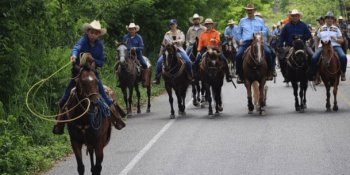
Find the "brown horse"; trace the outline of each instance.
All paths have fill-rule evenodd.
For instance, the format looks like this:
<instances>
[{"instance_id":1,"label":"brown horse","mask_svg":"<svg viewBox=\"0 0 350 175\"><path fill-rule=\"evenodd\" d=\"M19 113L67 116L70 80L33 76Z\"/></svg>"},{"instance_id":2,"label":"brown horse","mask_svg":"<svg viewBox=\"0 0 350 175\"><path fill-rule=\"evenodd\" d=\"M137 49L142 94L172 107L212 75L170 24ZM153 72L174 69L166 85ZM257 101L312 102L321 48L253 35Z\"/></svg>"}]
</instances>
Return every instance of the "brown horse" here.
<instances>
[{"instance_id":1,"label":"brown horse","mask_svg":"<svg viewBox=\"0 0 350 175\"><path fill-rule=\"evenodd\" d=\"M86 63L85 64L76 78L76 87L66 104L63 112L67 113L65 117L68 119L77 119L68 123L68 129L72 148L74 152L78 166L78 171L79 175L84 174L85 169L82 160L82 147L84 143L87 147L87 150L90 155L91 167L91 171L93 175L99 175L102 169L103 153L103 148L109 143L111 132L111 124L115 122L119 124L116 125L117 129L122 129L126 124L121 120L119 112L117 112L115 108L109 110L108 106L102 102L98 88L98 80L96 76L94 67ZM118 118L118 121L114 121L113 115ZM94 155L95 154L96 161L94 164Z\"/></svg>"},{"instance_id":2,"label":"brown horse","mask_svg":"<svg viewBox=\"0 0 350 175\"><path fill-rule=\"evenodd\" d=\"M203 59L200 64L200 71L201 79L203 83L205 89L206 99L208 101L209 105L209 110L208 115L211 116L213 115L212 104L211 105L212 99L211 93L212 94L213 94L215 102L216 115L219 115L219 112L223 111L221 93L222 88L223 84L223 81L225 70L227 67L224 63L220 58L220 54L221 54L219 50L211 48L208 48L208 51L203 55Z\"/></svg>"},{"instance_id":3,"label":"brown horse","mask_svg":"<svg viewBox=\"0 0 350 175\"><path fill-rule=\"evenodd\" d=\"M321 39L322 47L321 57L320 61L319 68L321 78L326 88L327 99L326 100L326 107L327 111L331 111L330 98L330 88L333 87L334 103L333 108L334 112L338 110L337 99L337 93L341 71L340 70L340 61L332 46L330 41L322 41Z\"/></svg>"},{"instance_id":4,"label":"brown horse","mask_svg":"<svg viewBox=\"0 0 350 175\"><path fill-rule=\"evenodd\" d=\"M267 63L265 57L263 45L263 34L261 33L257 33L253 35L253 40L250 46L248 47L243 56L243 77L245 81L245 86L247 90L248 104L248 109L250 114L254 111L254 106L252 102L252 90L251 92L253 82L257 81L259 85L259 105L258 110L260 114L261 115L265 113L264 107L265 105L265 85L268 74L268 70Z\"/></svg>"},{"instance_id":5,"label":"brown horse","mask_svg":"<svg viewBox=\"0 0 350 175\"><path fill-rule=\"evenodd\" d=\"M171 113L170 117L171 119L175 118L173 104L172 90L173 88L177 97L179 112L180 115L185 115L185 104L186 92L190 82L187 71L185 69L185 64L181 59L177 53L176 47L172 44L168 44L164 46L165 49L163 54L164 62L162 73L164 81L165 81L165 87L169 97L169 101L171 109Z\"/></svg>"},{"instance_id":6,"label":"brown horse","mask_svg":"<svg viewBox=\"0 0 350 175\"><path fill-rule=\"evenodd\" d=\"M122 44L119 44L117 49L118 53L116 59L120 63L120 67L118 67L116 73L118 78L119 76L120 87L123 93L123 95L127 110L127 114L130 115L132 114L132 105L133 89L135 89L137 97L137 113L141 113L140 101L141 95L140 97L140 92L139 85L142 78L141 77L141 71L138 71L136 50L131 49L129 53L126 46L124 43L120 43ZM150 112L150 108L151 106L150 102L151 92L151 84L149 83L144 83L144 88L146 86L148 99L147 112ZM148 82L151 78L151 73L150 73L146 75L148 80ZM147 70L142 73L150 72Z\"/></svg>"},{"instance_id":7,"label":"brown horse","mask_svg":"<svg viewBox=\"0 0 350 175\"><path fill-rule=\"evenodd\" d=\"M233 38L228 38L227 41L228 42L224 45L222 45L222 50L224 55L227 59L228 64L228 68L230 72L231 76L235 76L235 58L237 51L235 47L234 48L235 43L233 42L235 42Z\"/></svg>"}]
</instances>

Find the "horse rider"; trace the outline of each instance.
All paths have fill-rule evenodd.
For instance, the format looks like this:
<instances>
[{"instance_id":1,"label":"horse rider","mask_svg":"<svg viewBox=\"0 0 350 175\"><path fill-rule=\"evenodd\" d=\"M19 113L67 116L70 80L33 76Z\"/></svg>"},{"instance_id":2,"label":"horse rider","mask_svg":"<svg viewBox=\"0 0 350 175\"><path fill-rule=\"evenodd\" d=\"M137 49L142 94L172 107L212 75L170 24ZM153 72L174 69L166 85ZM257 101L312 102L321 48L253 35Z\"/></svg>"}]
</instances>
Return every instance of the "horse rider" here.
<instances>
[{"instance_id":1,"label":"horse rider","mask_svg":"<svg viewBox=\"0 0 350 175\"><path fill-rule=\"evenodd\" d=\"M82 28L85 33L75 45L72 50L71 54L70 59L72 63L72 78L69 83L64 95L59 102L59 107L60 113L62 113L62 109L66 103L71 93L71 91L76 84L76 83L74 78L79 74L80 68L79 63L80 65L80 60L79 55L82 53L90 53L94 59L94 64L95 62L97 68L100 68L102 67L105 61L104 53L103 49L103 45L99 38L106 33L106 29L101 27L100 21L95 20L90 23L85 23ZM116 110L113 104L113 100L108 97L106 93L101 79L98 73L97 69L95 73L98 80L98 84L99 92L102 97L111 110ZM55 126L54 124L53 133L56 134L63 134L64 130L64 123L58 122ZM63 120L65 116L61 115L57 115L57 120Z\"/></svg>"},{"instance_id":2,"label":"horse rider","mask_svg":"<svg viewBox=\"0 0 350 175\"><path fill-rule=\"evenodd\" d=\"M207 18L204 23L205 27L207 28L206 31L205 31L200 34L197 51L198 51L195 63L196 66L198 66L202 58L203 54L207 51L208 47L212 47L218 49L219 49L220 43L220 33L216 30L214 29L214 25L216 25L216 24L211 18ZM223 62L224 60L225 67L226 81L228 82L232 81L232 79L228 69L227 61L225 57L221 51L220 58Z\"/></svg>"},{"instance_id":3,"label":"horse rider","mask_svg":"<svg viewBox=\"0 0 350 175\"><path fill-rule=\"evenodd\" d=\"M181 57L181 59L185 62L186 66L187 74L188 72L189 79L192 79L192 63L188 56L183 48L183 45L185 41L185 36L183 32L181 30L177 29L177 20L175 19L171 19L169 23L170 29L169 31L165 33L163 41L162 40L161 52L162 53L165 48L163 47L167 44L174 44L177 50L177 52ZM160 77L162 69L162 65L165 59L161 53L157 63L156 70L156 74L154 82L155 84L159 84L160 82Z\"/></svg>"},{"instance_id":4,"label":"horse rider","mask_svg":"<svg viewBox=\"0 0 350 175\"><path fill-rule=\"evenodd\" d=\"M196 12L193 16L194 17L190 17L189 20L193 25L190 27L189 28L186 34L186 51L187 55L191 55L189 54L191 53L193 48L193 44L194 44L196 40L202 32L206 30L206 28L202 25L201 24L203 21L203 16L199 16Z\"/></svg>"},{"instance_id":5,"label":"horse rider","mask_svg":"<svg viewBox=\"0 0 350 175\"><path fill-rule=\"evenodd\" d=\"M227 24L228 25L225 29L224 35L226 40L224 41L222 45L226 45L227 44L227 40L232 39L233 45L236 50L237 50L238 46L237 45L236 35L237 31L237 27L236 27L234 22L233 19L230 19Z\"/></svg>"},{"instance_id":6,"label":"horse rider","mask_svg":"<svg viewBox=\"0 0 350 175\"><path fill-rule=\"evenodd\" d=\"M253 40L253 34L258 32L262 32L265 37L268 31L264 21L259 17L254 15L255 11L255 6L252 4L248 4L245 8L246 12L248 16L244 18L241 19L237 29L237 38L240 42L239 41L240 46L236 55L236 68L238 76L237 81L239 84L243 83L243 79L242 78L243 74L242 65L243 59L243 55L246 49L249 47ZM267 46L266 42L264 42L264 47L265 57L266 59L272 76L276 76L277 75L275 69L275 62L273 61L271 49Z\"/></svg>"},{"instance_id":7,"label":"horse rider","mask_svg":"<svg viewBox=\"0 0 350 175\"><path fill-rule=\"evenodd\" d=\"M348 35L348 25L344 20L342 16L339 16L338 19L338 26L340 30L341 31L343 36L348 42L349 45L350 43L350 37ZM347 49L348 48L345 48L344 53L346 53Z\"/></svg>"},{"instance_id":8,"label":"horse rider","mask_svg":"<svg viewBox=\"0 0 350 175\"><path fill-rule=\"evenodd\" d=\"M311 59L313 52L309 45L307 41L312 37L308 25L301 21L300 19L302 16L301 12L295 9L293 9L290 13L290 18L291 18L290 22L285 25L281 32L281 36L279 44L280 48L285 47L289 48L293 47L293 41L295 36L302 36L302 38L306 46L306 50L309 58ZM290 49L288 49L287 59L291 54Z\"/></svg>"},{"instance_id":9,"label":"horse rider","mask_svg":"<svg viewBox=\"0 0 350 175\"><path fill-rule=\"evenodd\" d=\"M137 55L137 59L139 63L142 67L142 71L138 71L141 73L142 73L142 79L143 85L147 84L146 81L148 81L147 79L149 71L148 66L144 58L143 57L143 53L144 45L143 40L140 34L137 33L140 29L139 25L134 24L136 23L131 23L125 28L128 30L128 34L125 34L122 42L126 44L127 47L129 52L134 49L135 50Z\"/></svg>"},{"instance_id":10,"label":"horse rider","mask_svg":"<svg viewBox=\"0 0 350 175\"><path fill-rule=\"evenodd\" d=\"M336 26L334 25L335 19L333 12L330 11L324 16L326 24L319 28L316 38L316 45L321 40L329 40L329 38L334 49L337 53L339 57L341 65L341 81L345 81L346 79L345 75L347 63L347 58L340 45L340 44L344 42L340 29ZM322 44L320 43L312 58L311 65L311 72L310 81L314 81L317 70L317 66L319 59L321 55L322 48Z\"/></svg>"}]
</instances>

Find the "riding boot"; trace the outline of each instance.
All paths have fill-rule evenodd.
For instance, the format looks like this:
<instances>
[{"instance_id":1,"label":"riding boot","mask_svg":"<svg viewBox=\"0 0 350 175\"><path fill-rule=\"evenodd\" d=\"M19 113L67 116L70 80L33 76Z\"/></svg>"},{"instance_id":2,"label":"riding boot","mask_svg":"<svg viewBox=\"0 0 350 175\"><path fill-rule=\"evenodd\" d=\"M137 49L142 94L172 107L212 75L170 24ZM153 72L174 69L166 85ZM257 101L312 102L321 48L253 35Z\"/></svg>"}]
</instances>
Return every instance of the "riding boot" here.
<instances>
[{"instance_id":1,"label":"riding boot","mask_svg":"<svg viewBox=\"0 0 350 175\"><path fill-rule=\"evenodd\" d=\"M344 72L341 72L341 81L346 81L346 77Z\"/></svg>"},{"instance_id":2,"label":"riding boot","mask_svg":"<svg viewBox=\"0 0 350 175\"><path fill-rule=\"evenodd\" d=\"M237 72L237 76L238 74L237 79L237 84L243 84L244 83L243 74L241 72Z\"/></svg>"},{"instance_id":3,"label":"riding boot","mask_svg":"<svg viewBox=\"0 0 350 175\"><path fill-rule=\"evenodd\" d=\"M232 80L232 78L230 72L228 68L227 62L226 61L225 72L226 76L226 80L227 82L231 82Z\"/></svg>"},{"instance_id":4,"label":"riding boot","mask_svg":"<svg viewBox=\"0 0 350 175\"><path fill-rule=\"evenodd\" d=\"M65 123L63 122L57 122L54 126L52 132L54 133L52 134L61 135L65 132L64 131ZM56 117L56 119L57 121L61 121L65 119L64 115L60 115L62 114L62 110L60 106L59 108L59 113Z\"/></svg>"},{"instance_id":5,"label":"riding boot","mask_svg":"<svg viewBox=\"0 0 350 175\"><path fill-rule=\"evenodd\" d=\"M148 68L146 69L142 69L142 77L143 87L148 87L150 85L150 81L149 76L151 72L149 71L152 71Z\"/></svg>"},{"instance_id":6,"label":"riding boot","mask_svg":"<svg viewBox=\"0 0 350 175\"><path fill-rule=\"evenodd\" d=\"M121 109L118 105L113 102L110 106L111 116L111 121L115 128L119 130L120 130L125 127L125 124L121 117L125 116L126 115Z\"/></svg>"},{"instance_id":7,"label":"riding boot","mask_svg":"<svg viewBox=\"0 0 350 175\"><path fill-rule=\"evenodd\" d=\"M317 72L315 78L314 83L315 85L319 85L321 82L321 80L319 72Z\"/></svg>"},{"instance_id":8,"label":"riding boot","mask_svg":"<svg viewBox=\"0 0 350 175\"><path fill-rule=\"evenodd\" d=\"M152 82L155 84L160 84L160 82L161 74L157 75L156 74L155 80Z\"/></svg>"}]
</instances>

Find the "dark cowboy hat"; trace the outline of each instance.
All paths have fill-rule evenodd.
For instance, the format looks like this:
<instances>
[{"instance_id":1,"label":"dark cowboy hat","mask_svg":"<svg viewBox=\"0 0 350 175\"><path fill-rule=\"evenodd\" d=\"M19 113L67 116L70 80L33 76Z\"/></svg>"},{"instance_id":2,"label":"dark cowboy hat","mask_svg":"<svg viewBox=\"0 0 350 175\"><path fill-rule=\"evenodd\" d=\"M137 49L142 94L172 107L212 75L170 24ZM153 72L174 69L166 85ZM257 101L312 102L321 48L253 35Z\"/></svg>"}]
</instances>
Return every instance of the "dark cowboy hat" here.
<instances>
[{"instance_id":1,"label":"dark cowboy hat","mask_svg":"<svg viewBox=\"0 0 350 175\"><path fill-rule=\"evenodd\" d=\"M254 5L255 4L248 4L245 8L245 10L255 10L256 9Z\"/></svg>"},{"instance_id":2,"label":"dark cowboy hat","mask_svg":"<svg viewBox=\"0 0 350 175\"><path fill-rule=\"evenodd\" d=\"M324 20L324 18L325 17L321 16L320 17L315 20L317 21Z\"/></svg>"}]
</instances>

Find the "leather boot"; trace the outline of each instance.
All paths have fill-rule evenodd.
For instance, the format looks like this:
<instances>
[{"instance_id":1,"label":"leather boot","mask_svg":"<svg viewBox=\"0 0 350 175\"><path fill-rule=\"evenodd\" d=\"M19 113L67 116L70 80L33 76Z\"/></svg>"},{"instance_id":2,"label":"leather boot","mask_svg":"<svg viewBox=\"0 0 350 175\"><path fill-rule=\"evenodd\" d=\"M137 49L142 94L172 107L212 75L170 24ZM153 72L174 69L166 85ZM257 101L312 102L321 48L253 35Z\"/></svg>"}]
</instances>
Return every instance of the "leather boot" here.
<instances>
[{"instance_id":1,"label":"leather boot","mask_svg":"<svg viewBox=\"0 0 350 175\"><path fill-rule=\"evenodd\" d=\"M158 75L154 78L156 79L152 82L155 84L160 84L160 77L162 76Z\"/></svg>"},{"instance_id":2,"label":"leather boot","mask_svg":"<svg viewBox=\"0 0 350 175\"><path fill-rule=\"evenodd\" d=\"M341 81L346 81L346 77L344 72L341 72Z\"/></svg>"},{"instance_id":3,"label":"leather boot","mask_svg":"<svg viewBox=\"0 0 350 175\"><path fill-rule=\"evenodd\" d=\"M58 122L54 125L53 130L52 129L53 134L60 135L62 135L64 132L65 123L61 122ZM59 113L56 117L56 119L57 121L61 121L65 119L64 115L59 115L62 114L62 110L59 106Z\"/></svg>"},{"instance_id":4,"label":"leather boot","mask_svg":"<svg viewBox=\"0 0 350 175\"><path fill-rule=\"evenodd\" d=\"M118 111L117 108L118 108L116 104L112 103L110 106L111 115L111 119L112 123L116 129L120 130L125 127L126 124L124 122L121 117L121 115Z\"/></svg>"}]
</instances>

